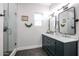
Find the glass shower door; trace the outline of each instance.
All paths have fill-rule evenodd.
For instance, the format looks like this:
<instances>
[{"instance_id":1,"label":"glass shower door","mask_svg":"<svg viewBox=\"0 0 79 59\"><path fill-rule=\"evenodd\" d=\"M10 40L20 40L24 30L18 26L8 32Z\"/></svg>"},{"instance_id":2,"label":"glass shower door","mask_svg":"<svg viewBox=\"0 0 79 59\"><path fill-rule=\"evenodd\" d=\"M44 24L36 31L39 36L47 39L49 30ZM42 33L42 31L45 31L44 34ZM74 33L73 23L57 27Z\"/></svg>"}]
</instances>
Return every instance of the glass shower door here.
<instances>
[{"instance_id":1,"label":"glass shower door","mask_svg":"<svg viewBox=\"0 0 79 59\"><path fill-rule=\"evenodd\" d=\"M8 49L9 45L7 44L9 44L8 39L9 41L8 36L9 36L8 33L8 23L9 19L8 21L9 15L9 11L8 7L9 5L8 4L4 4L4 14L5 12L4 21L4 28L3 32L4 30L3 35L3 55L9 55Z\"/></svg>"},{"instance_id":2,"label":"glass shower door","mask_svg":"<svg viewBox=\"0 0 79 59\"><path fill-rule=\"evenodd\" d=\"M16 13L15 15L16 11L16 4L10 3L5 3L4 6L4 14L5 12L4 21L4 27L3 40L3 52L5 53L2 53L6 56L10 55L12 52L16 47Z\"/></svg>"}]
</instances>

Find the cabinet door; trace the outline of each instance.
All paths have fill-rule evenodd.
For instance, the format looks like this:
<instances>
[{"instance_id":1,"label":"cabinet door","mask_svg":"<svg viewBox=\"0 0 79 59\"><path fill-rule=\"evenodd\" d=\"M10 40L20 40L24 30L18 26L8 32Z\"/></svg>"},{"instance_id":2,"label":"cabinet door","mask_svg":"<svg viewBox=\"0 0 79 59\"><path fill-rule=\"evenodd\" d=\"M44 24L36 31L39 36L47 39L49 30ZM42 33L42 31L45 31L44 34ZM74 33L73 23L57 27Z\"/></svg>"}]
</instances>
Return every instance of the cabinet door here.
<instances>
[{"instance_id":1,"label":"cabinet door","mask_svg":"<svg viewBox=\"0 0 79 59\"><path fill-rule=\"evenodd\" d=\"M63 56L64 54L64 44L62 42L58 41L56 41L56 56Z\"/></svg>"},{"instance_id":2,"label":"cabinet door","mask_svg":"<svg viewBox=\"0 0 79 59\"><path fill-rule=\"evenodd\" d=\"M78 53L77 49L78 47L77 46L77 42L68 42L70 43L65 43L64 46L64 55L67 56L77 56L77 51Z\"/></svg>"},{"instance_id":3,"label":"cabinet door","mask_svg":"<svg viewBox=\"0 0 79 59\"><path fill-rule=\"evenodd\" d=\"M43 35L42 38L42 45L43 49L46 49L44 50L48 49L49 45L49 37Z\"/></svg>"},{"instance_id":4,"label":"cabinet door","mask_svg":"<svg viewBox=\"0 0 79 59\"><path fill-rule=\"evenodd\" d=\"M42 35L42 47L45 51L46 49L46 45L47 47L46 42L46 36Z\"/></svg>"},{"instance_id":5,"label":"cabinet door","mask_svg":"<svg viewBox=\"0 0 79 59\"><path fill-rule=\"evenodd\" d=\"M48 50L50 45L50 41L49 37L46 37L46 46Z\"/></svg>"},{"instance_id":6,"label":"cabinet door","mask_svg":"<svg viewBox=\"0 0 79 59\"><path fill-rule=\"evenodd\" d=\"M56 47L56 56L64 56L64 51L63 47L57 46Z\"/></svg>"},{"instance_id":7,"label":"cabinet door","mask_svg":"<svg viewBox=\"0 0 79 59\"><path fill-rule=\"evenodd\" d=\"M55 39L49 38L49 42L50 46L49 44L49 49L53 56L54 54L55 56Z\"/></svg>"}]
</instances>

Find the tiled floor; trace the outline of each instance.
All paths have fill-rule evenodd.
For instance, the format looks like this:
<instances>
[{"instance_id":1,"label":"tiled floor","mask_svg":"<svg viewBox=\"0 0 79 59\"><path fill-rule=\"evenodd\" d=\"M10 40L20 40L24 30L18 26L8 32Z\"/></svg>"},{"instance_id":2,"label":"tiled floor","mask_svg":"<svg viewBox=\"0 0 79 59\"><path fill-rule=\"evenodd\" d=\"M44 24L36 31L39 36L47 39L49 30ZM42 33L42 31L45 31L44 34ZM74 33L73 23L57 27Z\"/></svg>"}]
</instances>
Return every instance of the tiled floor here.
<instances>
[{"instance_id":1,"label":"tiled floor","mask_svg":"<svg viewBox=\"0 0 79 59\"><path fill-rule=\"evenodd\" d=\"M16 55L14 56L47 56L46 52L41 48L34 48L36 49L32 49L24 50L16 52Z\"/></svg>"}]
</instances>

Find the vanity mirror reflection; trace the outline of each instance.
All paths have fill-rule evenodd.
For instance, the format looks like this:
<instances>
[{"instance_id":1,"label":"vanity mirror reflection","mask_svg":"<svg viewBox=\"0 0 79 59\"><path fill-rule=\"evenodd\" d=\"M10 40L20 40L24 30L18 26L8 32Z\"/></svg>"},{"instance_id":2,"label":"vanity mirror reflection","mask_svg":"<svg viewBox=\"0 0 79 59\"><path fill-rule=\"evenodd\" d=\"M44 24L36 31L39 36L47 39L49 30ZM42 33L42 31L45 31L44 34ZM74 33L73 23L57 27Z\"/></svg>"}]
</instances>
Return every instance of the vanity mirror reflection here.
<instances>
[{"instance_id":1,"label":"vanity mirror reflection","mask_svg":"<svg viewBox=\"0 0 79 59\"><path fill-rule=\"evenodd\" d=\"M59 23L59 31L60 33L73 35L76 33L76 29L75 20L75 9L76 8L72 7L68 9L63 11L64 12L59 13L58 17Z\"/></svg>"},{"instance_id":2,"label":"vanity mirror reflection","mask_svg":"<svg viewBox=\"0 0 79 59\"><path fill-rule=\"evenodd\" d=\"M54 34L56 26L56 16L53 14L55 13L51 14L49 17L48 24L48 29L47 33L52 34Z\"/></svg>"}]
</instances>

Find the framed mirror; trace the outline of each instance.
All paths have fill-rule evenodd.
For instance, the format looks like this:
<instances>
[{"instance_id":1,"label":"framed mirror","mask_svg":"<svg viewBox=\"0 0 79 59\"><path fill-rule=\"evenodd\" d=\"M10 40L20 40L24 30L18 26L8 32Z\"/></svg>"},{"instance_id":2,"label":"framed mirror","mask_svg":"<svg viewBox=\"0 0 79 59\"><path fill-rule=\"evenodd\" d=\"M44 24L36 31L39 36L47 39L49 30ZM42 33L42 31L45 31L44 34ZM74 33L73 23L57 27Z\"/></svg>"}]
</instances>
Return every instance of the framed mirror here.
<instances>
[{"instance_id":1,"label":"framed mirror","mask_svg":"<svg viewBox=\"0 0 79 59\"><path fill-rule=\"evenodd\" d=\"M72 7L68 9L63 11L64 12L59 13L58 17L59 23L59 31L60 33L73 35L76 33L76 29L75 18L75 9L76 8Z\"/></svg>"}]
</instances>

